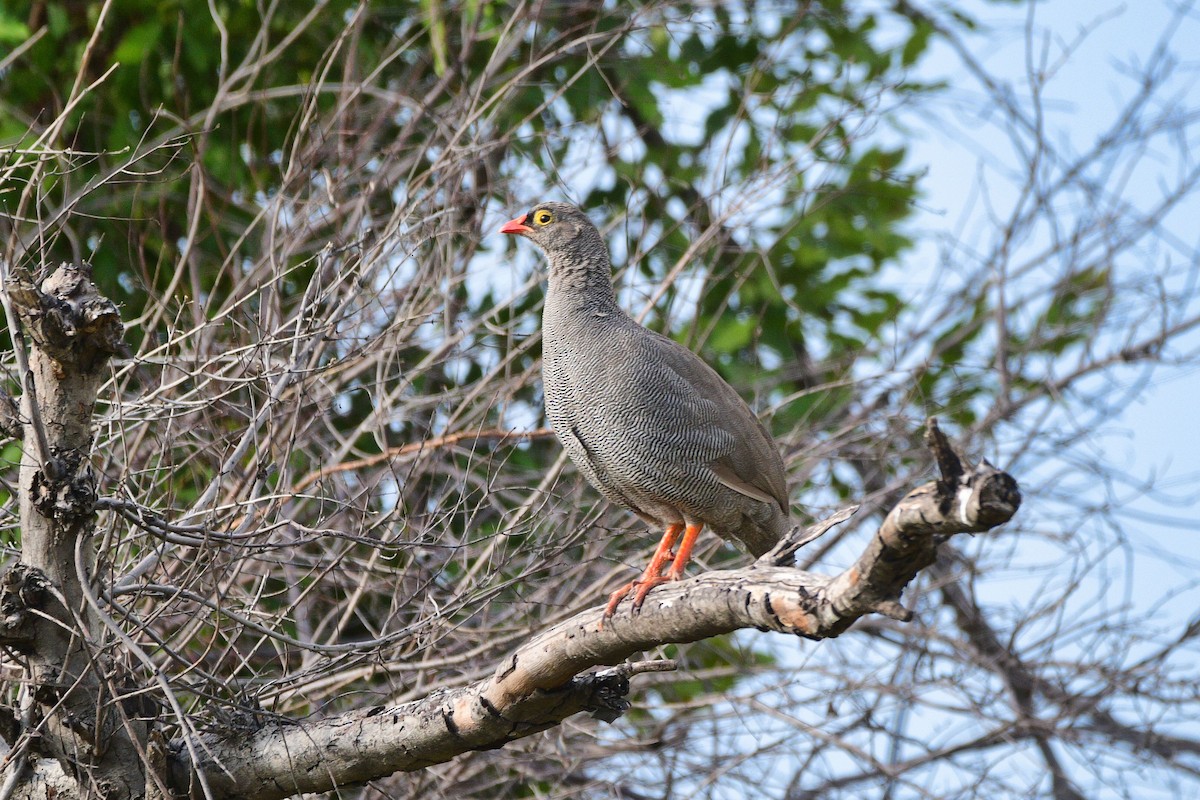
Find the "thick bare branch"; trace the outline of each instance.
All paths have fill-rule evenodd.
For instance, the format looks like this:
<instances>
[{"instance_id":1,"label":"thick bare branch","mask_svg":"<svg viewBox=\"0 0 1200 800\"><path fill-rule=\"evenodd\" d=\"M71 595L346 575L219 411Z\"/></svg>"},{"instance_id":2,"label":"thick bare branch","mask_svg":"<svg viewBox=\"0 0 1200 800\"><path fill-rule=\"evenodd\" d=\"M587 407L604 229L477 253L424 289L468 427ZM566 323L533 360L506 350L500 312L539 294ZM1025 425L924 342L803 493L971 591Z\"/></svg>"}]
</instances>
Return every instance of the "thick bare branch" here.
<instances>
[{"instance_id":1,"label":"thick bare branch","mask_svg":"<svg viewBox=\"0 0 1200 800\"><path fill-rule=\"evenodd\" d=\"M593 667L617 664L639 652L669 643L688 643L749 627L817 639L837 636L864 614L875 612L906 619L912 617L896 603L904 586L932 561L938 544L953 533L986 531L1010 519L1021 501L1013 478L985 463L972 470L957 469L910 493L892 511L855 565L834 578L772 563L772 553L745 569L711 572L654 590L638 614L620 613L601 626L602 607L591 608L543 632L508 656L492 675L464 688L440 692L404 705L360 710L313 723L275 722L253 732L206 738L193 752L203 753L203 763L193 765L178 747L171 776L176 789L188 789L198 766L219 798L280 798L301 792L328 791L340 785L431 766L468 751L490 749L546 729L583 710L609 720L628 707L629 676L645 669L636 663L585 675ZM944 468L960 463L931 421L929 438ZM829 526L820 522L793 538L806 539Z\"/></svg>"}]
</instances>

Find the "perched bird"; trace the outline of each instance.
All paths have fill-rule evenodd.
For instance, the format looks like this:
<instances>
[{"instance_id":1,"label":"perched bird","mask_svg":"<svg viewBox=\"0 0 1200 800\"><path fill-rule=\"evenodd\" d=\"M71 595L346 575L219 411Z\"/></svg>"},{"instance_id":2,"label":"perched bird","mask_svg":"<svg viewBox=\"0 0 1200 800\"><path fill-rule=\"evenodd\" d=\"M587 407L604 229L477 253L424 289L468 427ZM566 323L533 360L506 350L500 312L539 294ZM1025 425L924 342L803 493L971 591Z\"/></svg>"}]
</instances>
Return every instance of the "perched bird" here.
<instances>
[{"instance_id":1,"label":"perched bird","mask_svg":"<svg viewBox=\"0 0 1200 800\"><path fill-rule=\"evenodd\" d=\"M609 252L596 226L578 209L565 203L547 202L504 224L499 232L523 236L541 248L549 261L549 279L542 320L544 397L549 421L572 461L606 498L633 511L642 520L666 530L643 576L611 594L604 616L609 618L626 595L633 591L633 610L637 612L652 587L681 578L699 532L706 525L724 538L739 543L756 556L768 552L789 530L788 496L783 461L771 436L736 391L694 353L678 343L640 325L619 307L613 287Z\"/></svg>"}]
</instances>

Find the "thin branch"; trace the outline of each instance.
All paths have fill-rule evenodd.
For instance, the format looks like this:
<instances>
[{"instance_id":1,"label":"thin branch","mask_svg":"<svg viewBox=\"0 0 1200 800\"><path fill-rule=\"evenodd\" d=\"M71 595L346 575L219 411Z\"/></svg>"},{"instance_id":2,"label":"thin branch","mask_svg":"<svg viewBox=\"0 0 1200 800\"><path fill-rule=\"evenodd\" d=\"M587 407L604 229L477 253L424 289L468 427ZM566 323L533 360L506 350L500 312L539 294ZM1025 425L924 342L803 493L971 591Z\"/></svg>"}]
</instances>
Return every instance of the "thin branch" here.
<instances>
[{"instance_id":1,"label":"thin branch","mask_svg":"<svg viewBox=\"0 0 1200 800\"><path fill-rule=\"evenodd\" d=\"M863 615L876 612L898 617L896 600L905 585L935 556L938 543L955 532L985 531L1008 520L1020 505L1015 480L985 464L913 490L893 509L854 566L834 578L760 561L745 569L711 572L654 590L639 613L622 612L602 624L603 607L592 608L546 630L503 659L491 675L462 688L436 693L400 706L363 709L311 723L271 723L252 733L204 737L203 748L208 755L199 765L178 752L172 766L172 782L179 790L189 785L196 768L205 774L217 798L282 798L296 793L328 791L340 783L365 781L395 772L421 769L469 751L488 749L549 728L581 710L610 721L627 708L628 677L648 668L632 664L585 675L593 667L619 663L639 652L670 643L687 643L747 628L797 635L816 640L837 636ZM945 443L931 420L929 436L935 447ZM822 523L793 535L802 539L829 526Z\"/></svg>"}]
</instances>

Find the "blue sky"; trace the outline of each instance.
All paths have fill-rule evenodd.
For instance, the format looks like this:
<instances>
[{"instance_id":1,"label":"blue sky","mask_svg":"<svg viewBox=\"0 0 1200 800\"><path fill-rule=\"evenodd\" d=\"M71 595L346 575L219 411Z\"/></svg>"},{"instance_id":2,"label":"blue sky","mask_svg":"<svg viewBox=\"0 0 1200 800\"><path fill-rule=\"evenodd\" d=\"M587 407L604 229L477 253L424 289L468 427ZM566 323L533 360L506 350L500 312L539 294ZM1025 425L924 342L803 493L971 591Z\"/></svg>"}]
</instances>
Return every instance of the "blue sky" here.
<instances>
[{"instance_id":1,"label":"blue sky","mask_svg":"<svg viewBox=\"0 0 1200 800\"><path fill-rule=\"evenodd\" d=\"M1200 388L1200 332L1194 329L1171 344L1163 364L1152 370L1116 366L1106 377L1089 383L1100 399L1124 406L1111 418L1070 399L1040 422L1048 437L1079 431L1070 446L1056 452L1050 446L1021 462L1018 476L1032 497L1014 524L1042 536L971 544L974 551L1013 561L978 584L981 596L996 609L1033 610L1038 591L1062 591L1062 581L1082 581L1065 611L1089 619L1110 614L1114 633L1057 646L1056 655L1070 657L1073 647L1124 647L1124 664L1179 634L1200 605L1200 558L1196 543L1200 489L1200 424L1196 420L1196 396ZM967 41L970 54L992 75L1007 83L1020 104L1033 105L1026 74L1031 64L1054 72L1043 92L1045 138L1067 158L1090 150L1140 88L1138 76L1168 32L1175 69L1146 115L1165 114L1173 105L1185 133L1154 140L1150 147L1097 165L1096 173L1131 210L1153 208L1172 178L1195 167L1200 138L1200 16L1194 8L1165 2L1093 3L1053 0L1035 5L1031 25L1026 4L963 3L985 28ZM1003 115L951 48L938 44L917 77L943 79L951 86L932 117L925 108L907 117L909 164L925 166L923 209L916 222L919 247L906 262L913 292L925 285L916 269L989 247L1014 200L1022 163ZM1163 221L1163 232L1151 243L1115 260L1124 287L1116 302L1154 307L1137 292L1176 291L1182 295L1162 312L1177 319L1197 316L1200 301L1186 282L1200 250L1200 196L1194 193ZM1102 758L1083 749L1066 755L1088 796L1104 797L1105 777L1089 760ZM1175 797L1149 765L1145 775L1123 774L1112 786L1130 785L1147 797ZM1153 329L1152 317L1107 334L1097 350ZM1165 709L1159 728L1196 734L1195 724ZM1043 236L1016 243L1009 263L1017 263L1047 244ZM1096 210L1082 204L1059 208L1065 228ZM1062 620L1027 625L1022 635L1028 643ZM1111 527L1101 513L1085 518L1080 508L1117 508ZM1081 580L1068 573L1088 558L1097 559ZM1124 620L1133 622L1136 635L1125 637L1115 633ZM1135 709L1117 707L1129 719L1140 718ZM1002 442L993 457L1009 456Z\"/></svg>"},{"instance_id":2,"label":"blue sky","mask_svg":"<svg viewBox=\"0 0 1200 800\"><path fill-rule=\"evenodd\" d=\"M963 538L962 548L979 555L983 571L974 587L998 621L1011 622L1019 644L1051 670L1057 658L1088 660L1092 652L1123 648L1113 660L1126 665L1160 640L1175 637L1200 605L1195 522L1200 481L1200 425L1193 421L1200 357L1200 331L1194 331L1172 345L1181 365L1164 364L1153 370L1117 367L1089 385L1100 398L1124 406L1116 416L1101 414L1076 398L1024 418L986 455L1009 467L1021 432L1037 426L1045 435L1012 466L1029 497L1017 520L994 536ZM1053 0L1035 5L1031 20L1026 3L957 3L983 25L966 40L966 50L993 77L1008 85L1018 107L1033 107L1027 69L1050 73L1042 95L1044 135L1058 159L1069 160L1091 149L1139 89L1138 76L1165 32L1172 32L1177 67L1146 115L1162 114L1172 103L1192 120L1200 116L1200 14L1179 15L1169 2L1130 3ZM889 277L916 298L939 292L938 277L973 279L975 263L955 265L994 248L998 230L1016 202L1021 175L1020 140L951 47L939 43L917 69L914 79L946 81L948 90L926 104L896 111L896 130L872 132L896 138L908 148L907 168L924 170L921 207L911 227L917 245ZM1158 274L1166 290L1180 291L1200 247L1200 200L1195 195L1168 217L1155 241L1120 256L1116 264L1123 309L1152 308ZM1196 123L1190 121L1182 143L1159 136L1145 150L1120 152L1093 165L1095 182L1106 187L1104 197L1133 211L1153 208L1171 179L1192 165L1187 145L1200 146ZM846 637L819 646L779 644L797 659L796 668L849 653L864 671L874 643ZM704 88L682 102L664 102L665 133L685 139L704 116ZM1063 746L1063 756L1089 796L1107 780L1094 751ZM563 186L584 186L604 170L603 161L581 150L577 163L564 164ZM1008 264L1022 264L1047 245L1048 228L1035 225L1028 236L1013 243ZM1129 327L1112 330L1095 344L1099 352L1154 329L1156 318L1132 318ZM1058 224L1067 230L1098 209L1069 196L1056 210ZM1152 771L1142 778L1121 777L1147 797L1167 797ZM1094 624L1103 616L1138 624L1136 638ZM1016 768L1037 777L1044 765L1017 747ZM1054 263L1028 277L1033 287L1050 285L1062 263ZM1122 507L1115 531L1101 514L1086 516L1080 508ZM653 289L639 286L623 295L627 307L637 311ZM1043 597L1071 595L1059 611L1038 617ZM1194 296L1167 310L1178 318L1200 312ZM479 274L515 282L528 272L488 269ZM854 554L839 551L820 567L829 571ZM940 735L955 736L940 718L929 723ZM1064 624L1083 634L1052 636L1055 626ZM1166 718L1159 725L1183 725L1194 734L1194 723ZM510 257L528 266L528 248ZM1041 649L1041 637L1053 642L1051 653ZM1128 762L1112 759L1118 770Z\"/></svg>"},{"instance_id":3,"label":"blue sky","mask_svg":"<svg viewBox=\"0 0 1200 800\"><path fill-rule=\"evenodd\" d=\"M987 31L970 39L971 52L991 74L1010 82L1015 96L1027 104L1032 100L1025 75L1029 63L1027 43L1034 42L1034 61L1056 71L1043 94L1046 136L1060 152L1078 155L1092 146L1138 89L1137 73L1150 59L1164 32L1171 32L1178 64L1162 95L1193 116L1200 112L1200 13L1178 15L1168 3L1088 3L1054 0L1036 5L1031 28L1026 5L968 3ZM971 247L984 246L1015 192L1006 172L1019 166L1002 116L987 110L989 102L977 81L963 72L958 56L946 45L938 45L920 71L922 77L944 79L952 86L941 116L926 126L927 117L913 117L910 163L926 166L924 211L916 223L922 234L914 263L937 262L939 246L953 236ZM1200 485L1200 426L1191 421L1194 413L1200 333L1194 331L1177 342L1172 351L1191 364L1159 367L1145 386L1133 393L1125 412L1094 434L1088 446L1112 465L1136 478L1155 478L1165 494L1184 505L1143 497L1132 500L1139 512L1193 519ZM1123 199L1135 207L1150 208L1159 200L1164 182L1187 166L1178 150L1161 144L1139 159L1128 158L1129 173L1120 184ZM1181 273L1200 243L1200 198L1194 196L1167 219L1165 226L1178 245L1147 254L1146 279L1172 262ZM981 179L993 199L990 210L979 198ZM1118 372L1131 387L1139 376L1137 369ZM1160 525L1154 535L1177 536L1179 528ZM1135 282L1137 265L1121 264L1128 281ZM1031 251L1044 244L1035 239L1022 246Z\"/></svg>"}]
</instances>

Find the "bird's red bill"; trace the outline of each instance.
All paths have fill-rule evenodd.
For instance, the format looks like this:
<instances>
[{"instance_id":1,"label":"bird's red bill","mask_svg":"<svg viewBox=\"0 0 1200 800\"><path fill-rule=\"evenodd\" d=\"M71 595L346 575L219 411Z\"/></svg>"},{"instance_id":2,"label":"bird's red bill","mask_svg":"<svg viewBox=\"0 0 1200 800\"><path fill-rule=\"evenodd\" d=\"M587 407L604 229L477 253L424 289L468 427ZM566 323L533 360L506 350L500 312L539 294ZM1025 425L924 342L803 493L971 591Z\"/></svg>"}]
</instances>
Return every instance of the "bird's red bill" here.
<instances>
[{"instance_id":1,"label":"bird's red bill","mask_svg":"<svg viewBox=\"0 0 1200 800\"><path fill-rule=\"evenodd\" d=\"M527 214L506 222L498 231L505 234L521 234L531 232L531 228L524 224L527 217Z\"/></svg>"}]
</instances>

